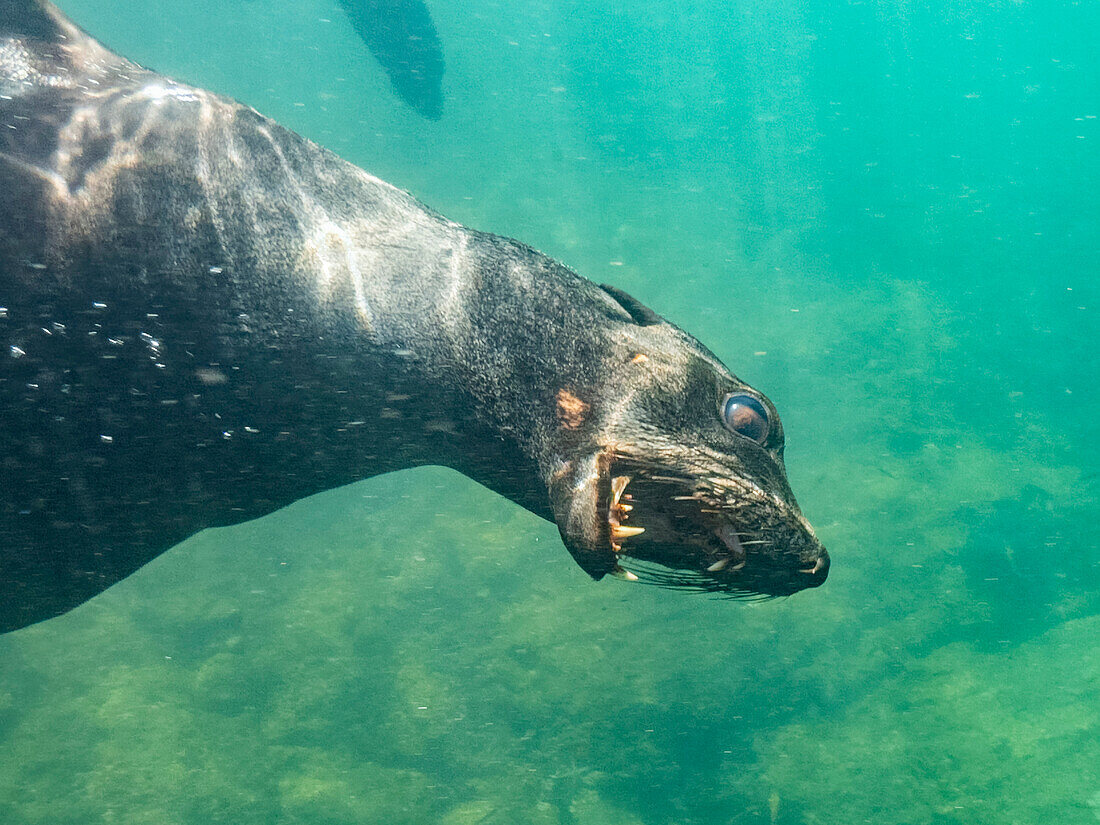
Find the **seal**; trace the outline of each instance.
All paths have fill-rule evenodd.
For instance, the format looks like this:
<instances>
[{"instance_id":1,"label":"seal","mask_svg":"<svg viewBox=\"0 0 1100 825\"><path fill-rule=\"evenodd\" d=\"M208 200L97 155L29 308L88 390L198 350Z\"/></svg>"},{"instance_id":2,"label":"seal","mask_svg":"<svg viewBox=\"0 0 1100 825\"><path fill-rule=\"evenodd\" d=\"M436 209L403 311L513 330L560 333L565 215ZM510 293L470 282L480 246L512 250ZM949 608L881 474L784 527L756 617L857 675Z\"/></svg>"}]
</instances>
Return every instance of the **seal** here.
<instances>
[{"instance_id":1,"label":"seal","mask_svg":"<svg viewBox=\"0 0 1100 825\"><path fill-rule=\"evenodd\" d=\"M824 582L830 561L790 493L783 462L784 431L772 402L733 374L698 341L618 289L596 285L522 243L462 227L425 207L413 198L238 103L155 74L109 52L44 1L0 0L0 373L0 431L3 441L0 505L0 630L11 630L57 615L87 600L197 530L256 518L308 495L384 472L425 464L446 464L559 526L564 545L587 574L646 580L666 587L748 597L786 595Z\"/></svg>"},{"instance_id":2,"label":"seal","mask_svg":"<svg viewBox=\"0 0 1100 825\"><path fill-rule=\"evenodd\" d=\"M444 102L442 83L445 63L440 39L428 8L421 0L338 0L352 26L386 73L397 96L425 119L437 121L442 117Z\"/></svg>"}]
</instances>

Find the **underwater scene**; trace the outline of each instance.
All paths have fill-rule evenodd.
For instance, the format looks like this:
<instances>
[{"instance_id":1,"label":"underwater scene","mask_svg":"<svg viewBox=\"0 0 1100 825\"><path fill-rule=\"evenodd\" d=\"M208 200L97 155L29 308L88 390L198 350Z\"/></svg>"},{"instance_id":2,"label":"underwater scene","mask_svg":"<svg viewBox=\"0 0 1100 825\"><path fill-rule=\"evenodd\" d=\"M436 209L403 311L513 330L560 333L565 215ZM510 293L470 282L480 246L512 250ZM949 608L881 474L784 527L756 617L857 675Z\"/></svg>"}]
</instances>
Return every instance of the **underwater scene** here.
<instances>
[{"instance_id":1,"label":"underwater scene","mask_svg":"<svg viewBox=\"0 0 1100 825\"><path fill-rule=\"evenodd\" d=\"M0 637L0 824L211 823L546 825L1100 823L1100 49L1100 4L1079 0L911 3L906 0L701 0L687 4L615 0L62 0L59 7L108 47L167 76L237 98L467 226L520 239L595 281L621 288L701 340L738 376L769 395L783 416L790 486L833 561L827 584L789 597L747 602L586 576L564 549L556 527L450 469L429 466L380 476L308 498L255 522L200 532L75 611Z\"/></svg>"}]
</instances>

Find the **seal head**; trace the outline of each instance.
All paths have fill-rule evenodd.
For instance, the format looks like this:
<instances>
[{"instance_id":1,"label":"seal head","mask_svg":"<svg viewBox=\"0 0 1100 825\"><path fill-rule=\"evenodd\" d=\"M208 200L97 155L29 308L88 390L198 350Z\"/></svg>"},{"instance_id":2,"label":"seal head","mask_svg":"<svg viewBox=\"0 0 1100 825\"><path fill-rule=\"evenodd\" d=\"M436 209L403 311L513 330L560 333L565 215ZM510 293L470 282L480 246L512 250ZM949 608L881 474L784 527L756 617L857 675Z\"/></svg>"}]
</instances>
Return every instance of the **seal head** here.
<instances>
[{"instance_id":1,"label":"seal head","mask_svg":"<svg viewBox=\"0 0 1100 825\"><path fill-rule=\"evenodd\" d=\"M601 383L593 387L561 387L557 394L556 464L549 468L547 479L553 509L566 546L583 569L597 579L609 573L666 587L717 593L737 597L780 596L823 584L828 574L830 557L801 513L788 484L783 460L784 436L778 412L768 398L730 373L707 348L621 291L603 287L631 319L608 338Z\"/></svg>"}]
</instances>

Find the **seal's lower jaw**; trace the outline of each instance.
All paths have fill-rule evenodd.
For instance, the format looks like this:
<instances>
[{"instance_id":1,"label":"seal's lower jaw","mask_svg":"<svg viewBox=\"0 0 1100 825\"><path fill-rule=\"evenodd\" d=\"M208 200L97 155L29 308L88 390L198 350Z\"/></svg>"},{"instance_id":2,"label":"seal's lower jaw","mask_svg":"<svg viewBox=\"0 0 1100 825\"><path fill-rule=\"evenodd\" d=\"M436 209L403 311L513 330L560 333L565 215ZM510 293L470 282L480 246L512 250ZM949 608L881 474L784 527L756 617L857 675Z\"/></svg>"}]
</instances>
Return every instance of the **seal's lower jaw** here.
<instances>
[{"instance_id":1,"label":"seal's lower jaw","mask_svg":"<svg viewBox=\"0 0 1100 825\"><path fill-rule=\"evenodd\" d=\"M640 580L666 587L718 593L732 597L771 597L787 595L823 584L829 571L829 556L797 511L748 482L714 477L700 480L616 462L608 476L606 519L610 545L618 563L612 573L628 580Z\"/></svg>"}]
</instances>

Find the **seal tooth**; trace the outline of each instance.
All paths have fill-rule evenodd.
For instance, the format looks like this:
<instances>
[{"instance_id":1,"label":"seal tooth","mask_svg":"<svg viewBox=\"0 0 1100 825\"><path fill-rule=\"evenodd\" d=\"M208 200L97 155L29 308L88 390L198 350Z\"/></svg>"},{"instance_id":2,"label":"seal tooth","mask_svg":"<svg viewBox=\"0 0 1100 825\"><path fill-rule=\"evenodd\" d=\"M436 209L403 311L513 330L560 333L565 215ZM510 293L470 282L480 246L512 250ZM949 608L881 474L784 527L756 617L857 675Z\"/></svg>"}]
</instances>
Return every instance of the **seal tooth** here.
<instances>
[{"instance_id":1,"label":"seal tooth","mask_svg":"<svg viewBox=\"0 0 1100 825\"><path fill-rule=\"evenodd\" d=\"M706 568L708 572L718 572L725 568L731 560L729 557L723 557Z\"/></svg>"},{"instance_id":2,"label":"seal tooth","mask_svg":"<svg viewBox=\"0 0 1100 825\"><path fill-rule=\"evenodd\" d=\"M627 485L631 480L629 476L619 476L613 478L611 483L612 501L613 503L617 504L621 496Z\"/></svg>"},{"instance_id":3,"label":"seal tooth","mask_svg":"<svg viewBox=\"0 0 1100 825\"><path fill-rule=\"evenodd\" d=\"M632 537L640 534L644 532L645 528L639 527L632 527L620 525L612 525L611 532L613 539L620 540Z\"/></svg>"},{"instance_id":4,"label":"seal tooth","mask_svg":"<svg viewBox=\"0 0 1100 825\"><path fill-rule=\"evenodd\" d=\"M815 574L821 570L824 566L824 560L820 557L816 562L812 568L801 569L800 572L807 574Z\"/></svg>"},{"instance_id":5,"label":"seal tooth","mask_svg":"<svg viewBox=\"0 0 1100 825\"><path fill-rule=\"evenodd\" d=\"M623 580L628 581L635 582L639 580L637 576L628 570L617 566L611 571L612 575Z\"/></svg>"}]
</instances>

